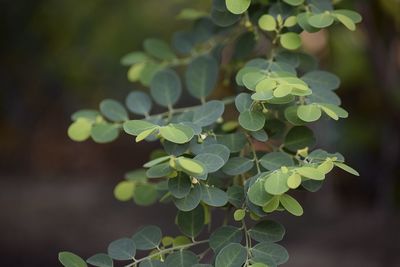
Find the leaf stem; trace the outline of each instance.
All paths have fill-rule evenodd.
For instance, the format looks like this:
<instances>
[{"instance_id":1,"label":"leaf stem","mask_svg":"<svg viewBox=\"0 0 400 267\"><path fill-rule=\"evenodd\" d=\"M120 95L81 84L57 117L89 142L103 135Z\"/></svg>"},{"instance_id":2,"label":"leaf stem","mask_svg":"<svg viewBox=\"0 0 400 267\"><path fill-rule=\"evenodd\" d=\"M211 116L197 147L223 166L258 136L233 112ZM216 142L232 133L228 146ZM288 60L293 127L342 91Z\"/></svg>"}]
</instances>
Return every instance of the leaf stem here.
<instances>
[{"instance_id":1,"label":"leaf stem","mask_svg":"<svg viewBox=\"0 0 400 267\"><path fill-rule=\"evenodd\" d=\"M189 244L173 247L162 250L159 251L159 252L151 254L151 255L138 259L131 263L127 265L124 266L126 267L131 267L136 265L141 262L145 260L154 258L154 257L163 255L166 253L177 250L181 250L185 249L202 244L209 242L209 240L200 240L202 241L197 241Z\"/></svg>"}]
</instances>

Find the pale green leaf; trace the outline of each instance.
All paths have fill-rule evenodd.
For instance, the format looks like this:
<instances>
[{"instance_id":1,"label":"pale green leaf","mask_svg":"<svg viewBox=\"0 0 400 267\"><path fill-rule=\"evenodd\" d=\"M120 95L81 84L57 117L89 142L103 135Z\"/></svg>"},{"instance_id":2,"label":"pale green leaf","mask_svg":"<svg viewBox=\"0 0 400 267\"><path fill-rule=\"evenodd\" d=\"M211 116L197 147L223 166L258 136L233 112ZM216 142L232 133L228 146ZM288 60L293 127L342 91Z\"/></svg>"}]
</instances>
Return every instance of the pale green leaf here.
<instances>
[{"instance_id":1,"label":"pale green leaf","mask_svg":"<svg viewBox=\"0 0 400 267\"><path fill-rule=\"evenodd\" d=\"M281 45L285 48L289 50L295 50L301 47L301 39L299 35L299 34L293 32L289 32L281 35L280 40Z\"/></svg>"},{"instance_id":2,"label":"pale green leaf","mask_svg":"<svg viewBox=\"0 0 400 267\"><path fill-rule=\"evenodd\" d=\"M87 265L86 263L82 258L77 255L73 253L64 251L65 252L61 252L58 254L58 258L61 263L64 267L87 267Z\"/></svg>"},{"instance_id":3,"label":"pale green leaf","mask_svg":"<svg viewBox=\"0 0 400 267\"><path fill-rule=\"evenodd\" d=\"M238 15L244 13L249 7L251 3L251 0L225 0L227 9L232 13Z\"/></svg>"},{"instance_id":4,"label":"pale green leaf","mask_svg":"<svg viewBox=\"0 0 400 267\"><path fill-rule=\"evenodd\" d=\"M336 166L347 172L356 176L360 176L360 174L355 170L349 166L343 163L339 162L334 162L335 166Z\"/></svg>"},{"instance_id":5,"label":"pale green leaf","mask_svg":"<svg viewBox=\"0 0 400 267\"><path fill-rule=\"evenodd\" d=\"M162 137L171 142L179 144L183 144L188 142L193 138L194 134L194 132L192 128L186 125L182 124L170 124L166 126L164 126L159 128L159 131Z\"/></svg>"},{"instance_id":6,"label":"pale green leaf","mask_svg":"<svg viewBox=\"0 0 400 267\"><path fill-rule=\"evenodd\" d=\"M68 131L68 136L73 140L79 142L87 140L90 136L91 131L92 127L92 124L88 119L84 118L79 118L69 126Z\"/></svg>"},{"instance_id":7,"label":"pale green leaf","mask_svg":"<svg viewBox=\"0 0 400 267\"><path fill-rule=\"evenodd\" d=\"M302 120L308 122L313 122L317 120L321 117L321 110L319 106L314 104L309 104L311 105L302 105L298 107L297 112L298 117Z\"/></svg>"},{"instance_id":8,"label":"pale green leaf","mask_svg":"<svg viewBox=\"0 0 400 267\"><path fill-rule=\"evenodd\" d=\"M287 182L289 175L288 173L283 173L279 171L275 172L269 176L266 180L264 185L265 189L269 194L274 195L280 195L288 191L289 189Z\"/></svg>"},{"instance_id":9,"label":"pale green leaf","mask_svg":"<svg viewBox=\"0 0 400 267\"><path fill-rule=\"evenodd\" d=\"M275 30L277 25L276 21L274 17L270 15L262 15L259 20L258 23L259 27L263 30L268 31L273 31Z\"/></svg>"},{"instance_id":10,"label":"pale green leaf","mask_svg":"<svg viewBox=\"0 0 400 267\"><path fill-rule=\"evenodd\" d=\"M280 197L280 202L283 207L290 213L296 216L300 216L303 215L303 209L297 200L290 196L290 195L285 194Z\"/></svg>"},{"instance_id":11,"label":"pale green leaf","mask_svg":"<svg viewBox=\"0 0 400 267\"><path fill-rule=\"evenodd\" d=\"M100 104L100 110L103 115L108 119L112 121L119 122L128 120L128 115L126 109L118 102L114 100L110 99L105 99L107 100L103 100Z\"/></svg>"},{"instance_id":12,"label":"pale green leaf","mask_svg":"<svg viewBox=\"0 0 400 267\"><path fill-rule=\"evenodd\" d=\"M254 110L247 110L239 114L239 124L245 129L249 131L257 131L263 128L265 123L266 118L264 114L260 111Z\"/></svg>"},{"instance_id":13,"label":"pale green leaf","mask_svg":"<svg viewBox=\"0 0 400 267\"><path fill-rule=\"evenodd\" d=\"M295 171L302 176L313 180L324 180L325 178L325 177L324 173L323 173L316 168L310 167L299 167L301 168L297 168Z\"/></svg>"}]
</instances>

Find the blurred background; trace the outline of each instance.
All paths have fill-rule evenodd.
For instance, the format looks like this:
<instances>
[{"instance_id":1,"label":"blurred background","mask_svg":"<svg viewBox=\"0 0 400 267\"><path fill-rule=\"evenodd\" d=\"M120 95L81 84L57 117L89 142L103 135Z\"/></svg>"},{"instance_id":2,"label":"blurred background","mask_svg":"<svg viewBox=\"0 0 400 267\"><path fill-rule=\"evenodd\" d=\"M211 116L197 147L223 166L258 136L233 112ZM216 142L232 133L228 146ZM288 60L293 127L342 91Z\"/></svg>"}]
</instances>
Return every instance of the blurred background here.
<instances>
[{"instance_id":1,"label":"blurred background","mask_svg":"<svg viewBox=\"0 0 400 267\"><path fill-rule=\"evenodd\" d=\"M76 143L68 139L66 132L73 111L83 108L97 108L100 101L107 97L122 100L136 86L126 80L126 68L120 65L119 60L125 53L141 49L141 42L148 37L157 37L169 40L173 31L187 27L185 22L173 19L183 7L194 6L209 11L210 1L194 0L144 1L122 0L118 1L104 0L0 0L0 111L0 246L2 266L61 266L56 259L59 250L69 250L86 257L105 250L109 241L124 236L130 236L140 225L157 223L171 235L179 233L174 225L175 207L162 205L145 208L115 201L112 192L114 185L122 179L124 173L143 165L150 151L158 145L135 144L125 134L114 143L101 145L92 142ZM287 235L283 243L289 250L292 259L284 266L293 267L381 267L400 266L400 230L399 204L400 200L400 4L399 0L341 1L341 6L355 8L365 19L355 34L337 26L329 32L304 35L305 49L319 57L323 68L339 75L344 83L338 93L343 98L343 105L350 113L350 118L336 123L323 123L317 127L319 146L329 150L343 152L349 164L361 172L361 177L355 178L338 171L330 177L322 190L313 194L304 194L301 199L306 211L303 217L295 218L287 214L278 215L279 219L287 228Z\"/></svg>"}]
</instances>

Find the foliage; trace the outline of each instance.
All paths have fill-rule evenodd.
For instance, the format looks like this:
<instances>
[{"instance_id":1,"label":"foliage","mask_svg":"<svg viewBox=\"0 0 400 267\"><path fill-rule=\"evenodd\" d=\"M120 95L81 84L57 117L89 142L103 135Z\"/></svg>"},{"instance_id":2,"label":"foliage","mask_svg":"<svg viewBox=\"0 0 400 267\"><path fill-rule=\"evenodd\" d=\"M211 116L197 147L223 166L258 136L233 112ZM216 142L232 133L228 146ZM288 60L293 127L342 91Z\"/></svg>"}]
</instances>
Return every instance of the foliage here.
<instances>
[{"instance_id":1,"label":"foliage","mask_svg":"<svg viewBox=\"0 0 400 267\"><path fill-rule=\"evenodd\" d=\"M129 66L128 79L149 88L148 92L135 90L126 97L125 106L117 101L109 99L100 102L99 110L81 110L72 115L73 122L67 133L74 141L83 141L90 138L99 143L114 141L122 131L135 137L135 141L160 141L164 150L156 151L142 169L127 173L125 179L116 185L114 192L116 199L123 201L133 200L136 204L146 206L156 202L173 203L178 210L176 222L183 235L175 237L165 236L157 226L145 226L130 238L125 237L112 242L107 251L90 257L86 262L93 266L112 267L114 261L130 261L126 266L214 266L218 267L239 266L278 266L288 261L288 251L276 242L282 241L285 231L282 225L268 218L271 213L285 211L299 217L304 213L302 206L293 196L293 191L306 190L314 193L321 187L327 175L335 166L357 176L356 171L344 163L344 157L338 153L329 153L320 149L312 150L316 142L313 132L307 125L323 118L336 120L347 117L348 113L340 105L340 100L334 91L340 87L340 79L333 74L317 69L317 59L301 51L301 32L315 32L337 23L351 30L361 21L360 14L350 10L336 10L330 0L286 0L282 1L214 0L210 14L196 10L183 10L177 18L193 21L193 29L174 33L172 47L162 39L148 39L143 42L144 51L132 52L121 60L123 65ZM63 252L58 256L65 267L87 266L81 258L69 252ZM229 83L237 95L217 100L209 100L216 89ZM224 211L229 218L210 234L213 210ZM199 105L180 108L175 107L183 93L184 88L189 95L199 100ZM234 105L238 111L236 120L225 120L229 105ZM153 104L166 108L165 112L152 114ZM209 233L206 239L197 239L207 224ZM204 251L197 255L189 248L204 247ZM140 117L131 120L128 111ZM147 251L143 257L137 257L138 251ZM231 52L229 56L221 56L226 50ZM183 66L184 72L182 76L177 73ZM199 264L207 258L209 264Z\"/></svg>"}]
</instances>

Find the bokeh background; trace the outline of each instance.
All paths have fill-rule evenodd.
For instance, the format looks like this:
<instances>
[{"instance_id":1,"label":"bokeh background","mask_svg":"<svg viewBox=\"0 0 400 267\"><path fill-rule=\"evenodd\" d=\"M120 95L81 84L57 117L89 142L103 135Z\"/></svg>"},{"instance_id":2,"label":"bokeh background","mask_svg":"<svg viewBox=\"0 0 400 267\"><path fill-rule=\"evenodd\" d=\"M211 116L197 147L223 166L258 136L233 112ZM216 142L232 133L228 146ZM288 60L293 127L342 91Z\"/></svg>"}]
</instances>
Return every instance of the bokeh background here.
<instances>
[{"instance_id":1,"label":"bokeh background","mask_svg":"<svg viewBox=\"0 0 400 267\"><path fill-rule=\"evenodd\" d=\"M70 250L85 257L104 250L109 241L132 234L139 226L150 223L160 225L171 235L179 233L173 224L175 212L172 206L158 205L148 208L141 208L129 203L120 203L113 198L112 189L127 171L134 169L144 163L151 149L158 145L134 144L127 135L110 144L99 145L92 142L76 143L68 139L66 133L72 111L82 108L97 108L99 102L106 97L122 100L135 86L126 80L126 69L119 64L119 59L128 52L140 49L143 38L154 37L168 39L174 30L187 27L185 22L173 19L182 7L193 6L208 10L211 1L197 0L121 0L117 1L105 0L0 0L0 210L0 250L2 266L58 266L57 253L61 250ZM399 228L400 176L400 2L396 0L342 1L339 5L356 8L365 19L355 34L340 27L318 34L304 36L305 48L320 58L323 68L336 73L342 78L343 84L338 92L351 115L349 119L334 123L323 123L317 126L319 146L343 153L351 165L361 172L361 177L355 178L338 171L332 175L321 191L314 194L304 194L301 199L307 213L299 219L283 213L277 217L287 228L287 235L283 243L289 250L292 259L284 266L292 267L381 267L400 266L400 233Z\"/></svg>"}]
</instances>

